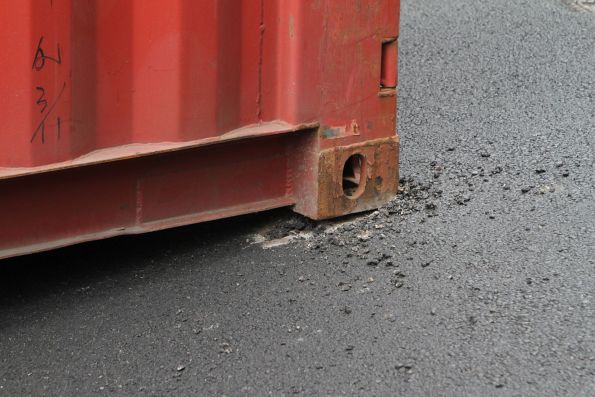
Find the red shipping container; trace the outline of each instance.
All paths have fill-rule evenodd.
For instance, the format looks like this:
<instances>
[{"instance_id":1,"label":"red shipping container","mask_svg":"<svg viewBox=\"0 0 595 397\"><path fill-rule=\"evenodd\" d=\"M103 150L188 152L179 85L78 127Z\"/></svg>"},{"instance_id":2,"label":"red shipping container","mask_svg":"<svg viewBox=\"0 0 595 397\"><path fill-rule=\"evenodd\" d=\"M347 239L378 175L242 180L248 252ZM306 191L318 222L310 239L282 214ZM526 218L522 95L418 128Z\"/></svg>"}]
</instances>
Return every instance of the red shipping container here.
<instances>
[{"instance_id":1,"label":"red shipping container","mask_svg":"<svg viewBox=\"0 0 595 397\"><path fill-rule=\"evenodd\" d=\"M0 7L0 44L4 51L0 88L0 106L3 122L0 133L0 258L8 257L116 235L138 233L284 206L317 220L375 208L397 194L399 141L396 132L397 47L399 0L75 0L3 1Z\"/></svg>"}]
</instances>

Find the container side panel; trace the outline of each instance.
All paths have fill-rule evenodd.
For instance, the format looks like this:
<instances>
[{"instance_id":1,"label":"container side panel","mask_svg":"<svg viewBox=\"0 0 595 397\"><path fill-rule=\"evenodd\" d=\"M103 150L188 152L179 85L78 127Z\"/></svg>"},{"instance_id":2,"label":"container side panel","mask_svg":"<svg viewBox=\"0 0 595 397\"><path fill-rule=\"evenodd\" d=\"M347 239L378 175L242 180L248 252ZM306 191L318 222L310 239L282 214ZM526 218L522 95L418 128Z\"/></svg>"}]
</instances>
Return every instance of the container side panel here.
<instances>
[{"instance_id":1,"label":"container side panel","mask_svg":"<svg viewBox=\"0 0 595 397\"><path fill-rule=\"evenodd\" d=\"M32 48L34 55L31 70L35 92L34 102L29 106L34 106L33 129L29 140L34 164L42 164L65 160L72 156L70 145L71 140L70 125L71 120L72 86L70 76L70 67L71 53L69 44L71 33L71 1L58 0L54 2L46 2L33 1L31 24L31 33L32 39L39 38Z\"/></svg>"},{"instance_id":2,"label":"container side panel","mask_svg":"<svg viewBox=\"0 0 595 397\"><path fill-rule=\"evenodd\" d=\"M0 132L0 167L21 167L31 164L31 147L26 135L32 128L32 118L35 102L33 98L34 90L31 69L34 54L30 52L36 47L30 33L31 3L26 1L17 2L13 1L2 1L0 5L0 45L3 49L2 73L0 75L0 115L2 119L2 126ZM14 43L24 42L29 45L19 46Z\"/></svg>"},{"instance_id":3,"label":"container side panel","mask_svg":"<svg viewBox=\"0 0 595 397\"><path fill-rule=\"evenodd\" d=\"M214 2L182 0L169 1L166 8L162 0L137 0L132 2L133 12L130 62L132 73L132 142L179 141L212 137L257 121L257 102L260 10L258 2L225 0ZM109 24L103 23L100 27L107 31ZM113 36L108 42L117 42Z\"/></svg>"},{"instance_id":4,"label":"container side panel","mask_svg":"<svg viewBox=\"0 0 595 397\"><path fill-rule=\"evenodd\" d=\"M265 0L264 9L263 74L263 119L281 119L291 123L307 122L316 119L320 109L321 87L321 51L324 39L325 1Z\"/></svg>"},{"instance_id":5,"label":"container side panel","mask_svg":"<svg viewBox=\"0 0 595 397\"><path fill-rule=\"evenodd\" d=\"M0 43L7 52L3 58L3 72L0 77L1 103L3 123L0 138L0 166L23 167L65 160L71 156L70 145L70 106L71 100L70 63L70 27L71 7L69 1L59 0L53 2L23 1L14 2L2 2L0 13Z\"/></svg>"},{"instance_id":6,"label":"container side panel","mask_svg":"<svg viewBox=\"0 0 595 397\"><path fill-rule=\"evenodd\" d=\"M95 85L91 91L94 97L87 97L81 96L80 101L90 102L85 106L94 106L95 110L94 119L89 121L80 133L84 135L94 134L95 145L92 149L102 148L127 144L132 142L133 133L132 129L134 89L133 29L134 17L134 1L104 0L93 0L95 13L94 26L89 27L94 36L89 44L95 46L88 54L93 59L85 61L96 64L86 77ZM82 8L76 10L84 13Z\"/></svg>"},{"instance_id":7,"label":"container side panel","mask_svg":"<svg viewBox=\"0 0 595 397\"><path fill-rule=\"evenodd\" d=\"M265 0L264 13L263 84L263 114L265 119L279 118L295 124L317 120L329 129L329 138L342 138L341 144L350 144L369 139L377 139L395 134L396 89L381 91L383 48L391 49L386 67L393 68L396 75L396 41L398 34L399 0L355 1L346 6L343 0ZM321 143L324 148L338 145L338 140L326 140ZM384 46L387 41L395 42L391 47Z\"/></svg>"},{"instance_id":8,"label":"container side panel","mask_svg":"<svg viewBox=\"0 0 595 397\"><path fill-rule=\"evenodd\" d=\"M76 54L71 61L72 103L72 116L70 125L71 131L71 137L72 159L92 151L98 146L98 126L103 120L97 118L98 98L98 89L97 85L98 71L96 53L98 38L97 26L98 14L101 10L96 0L78 0L72 2L72 31L70 45L71 52ZM102 3L107 6L108 1ZM122 118L128 114L121 114Z\"/></svg>"},{"instance_id":9,"label":"container side panel","mask_svg":"<svg viewBox=\"0 0 595 397\"><path fill-rule=\"evenodd\" d=\"M32 64L36 48L31 37L30 25L32 10L32 3L24 1L19 2L5 1L0 3L0 45L4 52L2 70L0 77L0 115L2 119L2 125L0 129L0 167L15 167L31 165L31 148L27 134L33 130L33 111L36 110L35 117L40 113L35 109L34 88L32 78ZM17 43L26 43L26 45L17 45Z\"/></svg>"},{"instance_id":10,"label":"container side panel","mask_svg":"<svg viewBox=\"0 0 595 397\"><path fill-rule=\"evenodd\" d=\"M383 43L387 40L396 40L398 33L398 0L370 1L355 1L352 7L345 7L343 2L336 0L327 0L327 6L329 15L326 26L323 52L328 59L341 59L336 62L321 62L323 93L321 115L321 124L331 127L345 128L346 136L341 144L349 144L363 139L370 140L394 135L396 130L396 90L381 93L382 55ZM335 144L328 141L323 142L323 147L329 147ZM396 71L397 66L395 61L392 65ZM394 46L395 58L396 62L396 46Z\"/></svg>"},{"instance_id":11,"label":"container side panel","mask_svg":"<svg viewBox=\"0 0 595 397\"><path fill-rule=\"evenodd\" d=\"M0 107L3 123L0 130L0 258L115 235L148 231L286 205L316 220L377 207L397 193L399 141L396 133L396 109L399 0L101 0L0 0L0 43L6 52L0 82Z\"/></svg>"},{"instance_id":12,"label":"container side panel","mask_svg":"<svg viewBox=\"0 0 595 397\"><path fill-rule=\"evenodd\" d=\"M16 2L2 2L0 42L9 54L0 81L2 113L6 119L0 139L0 167L23 167L43 165L75 158L95 150L135 143L177 142L214 137L259 121L262 21L261 2L225 0L218 1L164 0L58 0L48 1L29 0Z\"/></svg>"}]
</instances>

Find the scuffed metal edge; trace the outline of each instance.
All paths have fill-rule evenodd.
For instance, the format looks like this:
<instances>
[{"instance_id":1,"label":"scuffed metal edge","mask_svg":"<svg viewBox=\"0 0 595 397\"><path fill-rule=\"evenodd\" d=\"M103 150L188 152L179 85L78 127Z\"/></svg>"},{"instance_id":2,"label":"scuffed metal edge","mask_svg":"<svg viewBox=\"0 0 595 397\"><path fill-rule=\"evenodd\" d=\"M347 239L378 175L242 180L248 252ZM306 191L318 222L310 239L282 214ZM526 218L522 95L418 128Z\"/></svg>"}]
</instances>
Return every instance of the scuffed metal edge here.
<instances>
[{"instance_id":1,"label":"scuffed metal edge","mask_svg":"<svg viewBox=\"0 0 595 397\"><path fill-rule=\"evenodd\" d=\"M63 170L80 167L107 163L190 149L247 139L252 139L276 135L295 133L303 131L314 130L319 128L318 122L295 125L275 121L243 127L215 137L183 142L141 143L131 144L105 149L97 150L73 160L35 167L15 168L0 168L0 180L4 180L24 176Z\"/></svg>"}]
</instances>

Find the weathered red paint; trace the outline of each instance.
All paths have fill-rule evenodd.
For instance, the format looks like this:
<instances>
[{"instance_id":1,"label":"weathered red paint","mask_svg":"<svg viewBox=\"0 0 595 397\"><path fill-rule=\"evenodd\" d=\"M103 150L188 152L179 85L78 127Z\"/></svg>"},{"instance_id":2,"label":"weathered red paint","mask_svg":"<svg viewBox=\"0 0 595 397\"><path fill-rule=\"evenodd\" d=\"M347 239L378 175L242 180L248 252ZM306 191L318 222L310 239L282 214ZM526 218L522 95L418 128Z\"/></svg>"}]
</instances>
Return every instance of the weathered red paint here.
<instances>
[{"instance_id":1,"label":"weathered red paint","mask_svg":"<svg viewBox=\"0 0 595 397\"><path fill-rule=\"evenodd\" d=\"M398 140L395 134L396 70L399 0L390 0L272 0L22 0L0 4L0 43L4 52L0 88L0 106L3 122L0 132L0 258L23 254L120 234L138 233L282 206L294 206L295 210L317 220L379 206L397 192ZM341 182L344 161L353 153L365 155L365 194L349 198L342 193Z\"/></svg>"}]
</instances>

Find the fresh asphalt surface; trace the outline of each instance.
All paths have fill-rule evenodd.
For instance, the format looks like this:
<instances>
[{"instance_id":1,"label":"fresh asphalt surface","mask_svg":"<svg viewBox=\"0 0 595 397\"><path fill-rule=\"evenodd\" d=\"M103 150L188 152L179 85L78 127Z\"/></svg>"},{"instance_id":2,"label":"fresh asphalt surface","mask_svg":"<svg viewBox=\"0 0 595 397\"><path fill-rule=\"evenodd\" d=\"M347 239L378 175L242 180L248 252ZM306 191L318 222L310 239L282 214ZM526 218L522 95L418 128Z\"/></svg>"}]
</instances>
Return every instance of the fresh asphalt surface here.
<instances>
[{"instance_id":1,"label":"fresh asphalt surface","mask_svg":"<svg viewBox=\"0 0 595 397\"><path fill-rule=\"evenodd\" d=\"M335 231L326 224L315 228L284 210L131 238L121 238L3 262L0 268L0 396L51 395L291 395L524 396L595 396L595 98L595 14L576 10L561 0L472 1L468 0L403 0L400 57L399 130L402 140L403 195L377 213L357 217ZM313 235L270 250L250 242L256 229L270 227L269 237L302 228Z\"/></svg>"}]
</instances>

